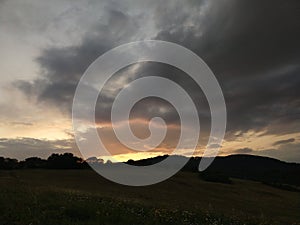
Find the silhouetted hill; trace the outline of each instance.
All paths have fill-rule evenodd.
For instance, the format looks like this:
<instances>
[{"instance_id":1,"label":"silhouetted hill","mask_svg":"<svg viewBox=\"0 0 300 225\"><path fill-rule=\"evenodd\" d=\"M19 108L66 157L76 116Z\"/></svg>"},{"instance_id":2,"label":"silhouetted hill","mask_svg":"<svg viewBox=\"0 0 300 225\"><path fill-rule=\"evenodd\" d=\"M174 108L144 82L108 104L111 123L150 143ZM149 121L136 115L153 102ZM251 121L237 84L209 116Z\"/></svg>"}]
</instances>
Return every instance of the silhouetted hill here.
<instances>
[{"instance_id":1,"label":"silhouetted hill","mask_svg":"<svg viewBox=\"0 0 300 225\"><path fill-rule=\"evenodd\" d=\"M225 183L231 183L230 178L244 179L262 182L279 188L290 190L294 190L294 186L300 187L300 164L294 163L289 163L266 157L247 155L230 155L232 156L220 157L216 157L215 159L208 169L200 173L200 177L205 180L209 181ZM0 169L31 169L35 168L52 169L85 169L89 168L88 164L84 160L69 153L65 153L63 154L52 154L47 160L34 157L29 158L23 161L19 162L15 159L12 159L0 157ZM146 166L158 163L165 159L167 157L172 157L171 163L175 164L180 163L181 160L187 160L187 158L180 156L171 156L165 155L136 161L130 160L125 163L136 166ZM199 173L198 167L202 157L191 157L182 170L185 171ZM101 163L104 167L103 161L93 157L93 163Z\"/></svg>"},{"instance_id":2,"label":"silhouetted hill","mask_svg":"<svg viewBox=\"0 0 300 225\"><path fill-rule=\"evenodd\" d=\"M300 186L300 164L294 163L290 163L284 162L279 160L266 157L257 156L251 155L231 155L224 157L216 157L214 161L206 171L202 172L204 175L210 174L214 174L219 176L251 180L263 182L269 184L276 186L279 184L286 184L291 185ZM168 156L160 156L158 157L152 158L136 161L131 160L126 163L138 166L144 166L153 164L161 161ZM188 162L183 169L184 171L197 172L201 157L192 157ZM178 161L183 156L170 156L173 157L178 157Z\"/></svg>"}]
</instances>

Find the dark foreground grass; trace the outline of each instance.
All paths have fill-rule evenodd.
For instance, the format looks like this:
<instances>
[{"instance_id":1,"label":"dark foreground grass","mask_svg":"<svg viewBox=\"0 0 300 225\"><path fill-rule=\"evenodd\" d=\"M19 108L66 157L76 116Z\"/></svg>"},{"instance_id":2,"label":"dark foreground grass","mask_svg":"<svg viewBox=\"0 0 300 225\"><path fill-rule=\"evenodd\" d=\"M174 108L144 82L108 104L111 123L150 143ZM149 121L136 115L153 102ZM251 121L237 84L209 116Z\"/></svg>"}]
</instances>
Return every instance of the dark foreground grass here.
<instances>
[{"instance_id":1,"label":"dark foreground grass","mask_svg":"<svg viewBox=\"0 0 300 225\"><path fill-rule=\"evenodd\" d=\"M253 225L300 224L298 215L300 203L299 193L290 192L274 189L264 185L252 182L236 181L232 185L214 184L201 181L196 175L182 173L167 181L157 185L141 188L126 187L108 182L91 171L67 171L30 170L26 171L0 171L0 225L60 225L117 224L127 225L177 224L183 225L187 224L216 225L222 224L227 225ZM253 197L254 201L247 201Z\"/></svg>"},{"instance_id":2,"label":"dark foreground grass","mask_svg":"<svg viewBox=\"0 0 300 225\"><path fill-rule=\"evenodd\" d=\"M126 225L143 224L148 225L157 224L174 225L172 224L185 225L197 224L210 225L212 224L217 225L222 224L226 225L251 224L255 225L260 224L270 224L265 221L253 220L245 221L241 221L237 218L227 218L221 215L199 212L192 212L184 210L155 208L135 203L124 201L98 197L76 192L35 190L34 192L25 188L14 188L10 189L1 189L0 208L0 224L6 225L41 224L45 225L62 224L66 225L69 224L103 224Z\"/></svg>"}]
</instances>

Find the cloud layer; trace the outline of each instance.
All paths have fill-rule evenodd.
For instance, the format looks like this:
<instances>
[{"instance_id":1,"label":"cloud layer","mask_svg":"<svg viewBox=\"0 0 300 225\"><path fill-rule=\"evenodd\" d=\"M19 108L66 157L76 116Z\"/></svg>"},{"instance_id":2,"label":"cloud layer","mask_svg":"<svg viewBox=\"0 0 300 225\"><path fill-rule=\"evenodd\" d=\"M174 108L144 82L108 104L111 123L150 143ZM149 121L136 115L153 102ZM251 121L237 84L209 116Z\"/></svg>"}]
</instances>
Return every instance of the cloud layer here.
<instances>
[{"instance_id":1,"label":"cloud layer","mask_svg":"<svg viewBox=\"0 0 300 225\"><path fill-rule=\"evenodd\" d=\"M36 98L52 107L57 107L70 116L72 102L76 86L83 73L94 60L102 54L115 46L132 41L147 39L156 39L174 42L182 45L190 49L203 58L214 72L223 90L228 112L228 130L225 139L233 141L239 136L250 131L260 132L264 135L282 135L299 133L300 124L300 75L300 55L299 51L300 47L300 2L296 0L275 0L271 2L266 0L223 0L211 1L207 0L167 1L163 3L156 1L147 2L127 0L123 2L112 1L94 2L87 3L87 11L80 10L80 4L71 2L57 3L67 6L68 10L58 16L56 24L61 29L61 24L66 25L65 31L78 33L80 38L76 38L68 44L58 45L53 44L44 46L39 55L35 60L40 69L39 77L29 81L17 81L13 83L28 96ZM110 109L115 97L124 86L137 78L154 74L163 76L175 81L187 90L196 104L203 127L203 131L206 137L209 132L210 116L206 100L201 90L187 75L173 67L151 63L142 63L133 65L120 71L108 82L97 107L97 123L107 124L110 120ZM155 116L162 116L169 124L178 125L179 121L177 111L166 103L158 99L150 98L139 103L132 112L132 118L136 118L146 121ZM295 142L295 138L274 142L274 147L280 147ZM79 33L77 28L68 21L77 21L82 28ZM235 151L239 153L250 153L251 149L246 148ZM92 14L95 9L99 9L99 14ZM140 135L147 135L146 128ZM78 20L77 14L82 16L83 20ZM86 19L83 15L88 15L92 18Z\"/></svg>"}]
</instances>

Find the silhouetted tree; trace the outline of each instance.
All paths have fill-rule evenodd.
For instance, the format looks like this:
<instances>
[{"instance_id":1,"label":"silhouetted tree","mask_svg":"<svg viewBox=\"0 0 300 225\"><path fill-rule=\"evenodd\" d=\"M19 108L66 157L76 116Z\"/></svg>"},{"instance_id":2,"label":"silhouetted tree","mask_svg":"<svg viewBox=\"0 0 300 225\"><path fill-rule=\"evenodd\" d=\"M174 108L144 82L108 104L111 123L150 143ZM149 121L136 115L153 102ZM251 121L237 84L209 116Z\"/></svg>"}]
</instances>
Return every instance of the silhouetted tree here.
<instances>
[{"instance_id":1,"label":"silhouetted tree","mask_svg":"<svg viewBox=\"0 0 300 225\"><path fill-rule=\"evenodd\" d=\"M47 160L48 168L57 169L77 169L82 168L83 159L80 158L75 156L71 153L65 153L63 154L52 154Z\"/></svg>"},{"instance_id":2,"label":"silhouetted tree","mask_svg":"<svg viewBox=\"0 0 300 225\"><path fill-rule=\"evenodd\" d=\"M16 169L18 166L18 160L14 159L0 157L0 169L7 169L5 170Z\"/></svg>"},{"instance_id":3,"label":"silhouetted tree","mask_svg":"<svg viewBox=\"0 0 300 225\"><path fill-rule=\"evenodd\" d=\"M25 161L21 161L20 163L20 167L23 168L46 168L47 166L47 161L43 159L36 157L32 157L25 159Z\"/></svg>"}]
</instances>

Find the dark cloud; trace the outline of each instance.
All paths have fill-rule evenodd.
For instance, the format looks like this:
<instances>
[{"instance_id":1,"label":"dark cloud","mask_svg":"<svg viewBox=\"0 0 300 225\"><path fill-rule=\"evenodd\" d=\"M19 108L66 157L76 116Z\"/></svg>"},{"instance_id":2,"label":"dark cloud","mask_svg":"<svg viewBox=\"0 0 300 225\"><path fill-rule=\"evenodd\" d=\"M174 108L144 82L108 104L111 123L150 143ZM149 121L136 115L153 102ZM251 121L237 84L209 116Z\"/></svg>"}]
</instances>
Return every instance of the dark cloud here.
<instances>
[{"instance_id":1,"label":"dark cloud","mask_svg":"<svg viewBox=\"0 0 300 225\"><path fill-rule=\"evenodd\" d=\"M300 100L300 68L299 64L300 56L299 50L300 46L300 2L296 0L275 0L271 2L266 0L192 1L182 1L167 2L163 5L158 3L154 10L154 22L156 28L151 37L157 39L175 42L191 49L204 59L216 74L224 93L228 111L228 127L227 138L232 138L237 131L246 132L250 130L259 131L266 131L265 134L283 134L299 132ZM88 31L80 44L62 48L45 48L37 61L42 69L42 76L32 83L24 82L19 82L18 86L27 93L37 95L39 100L53 103L70 112L74 91L79 79L88 66L99 56L106 51L122 43L140 39L139 34L144 32L147 27L143 27L143 22L139 16L128 11L108 10L105 22L101 21L93 30ZM136 78L137 74L144 76L154 73L161 74L174 80L187 89L197 104L201 116L209 122L209 111L201 90L186 76L173 68L157 65L144 64L138 68L136 75L128 68L121 71L110 81L111 89L107 89L103 94L103 103L97 107L99 121L108 121L110 109L114 97L122 86ZM156 99L151 99L140 103L133 114L138 117L147 118L160 107L171 108L167 105L162 106L161 101ZM169 122L176 122L178 118L175 110L169 110L167 115L163 114ZM112 85L119 79L126 77L119 87ZM176 76L165 75L171 73Z\"/></svg>"},{"instance_id":2,"label":"dark cloud","mask_svg":"<svg viewBox=\"0 0 300 225\"><path fill-rule=\"evenodd\" d=\"M281 145L278 149L268 149L260 151L255 151L255 153L262 156L266 156L276 158L285 161L289 162L293 162L300 163L300 153L299 148L300 150L300 144L298 143L287 143L289 144L285 144Z\"/></svg>"},{"instance_id":3,"label":"dark cloud","mask_svg":"<svg viewBox=\"0 0 300 225\"><path fill-rule=\"evenodd\" d=\"M132 37L139 25L139 24L126 14L122 12L114 10L110 10L106 12L106 20L93 27L94 29L85 36L79 45L59 48L60 47L47 48L42 50L42 54L36 59L41 68L41 75L37 80L30 82L19 81L14 84L29 95L33 94L38 96L38 100L43 101L50 102L62 108L66 107L70 113L71 104L78 81L84 72L93 61L105 52L112 48L117 46L122 43L131 41Z\"/></svg>"},{"instance_id":4,"label":"dark cloud","mask_svg":"<svg viewBox=\"0 0 300 225\"><path fill-rule=\"evenodd\" d=\"M247 148L241 148L243 149L238 149L234 151L234 153L239 154L248 154L253 153L253 149Z\"/></svg>"},{"instance_id":5,"label":"dark cloud","mask_svg":"<svg viewBox=\"0 0 300 225\"><path fill-rule=\"evenodd\" d=\"M285 144L291 143L295 142L295 139L293 138L289 138L291 139L281 140L276 142L272 145L275 146Z\"/></svg>"},{"instance_id":6,"label":"dark cloud","mask_svg":"<svg viewBox=\"0 0 300 225\"><path fill-rule=\"evenodd\" d=\"M288 162L293 162L300 163L300 153L299 148L300 150L300 144L298 143L284 143L277 149L270 149L258 150L254 150L250 148L246 148L238 149L233 151L234 154L249 154L263 156L274 158Z\"/></svg>"},{"instance_id":7,"label":"dark cloud","mask_svg":"<svg viewBox=\"0 0 300 225\"><path fill-rule=\"evenodd\" d=\"M0 156L4 155L3 156L12 158L16 158L22 160L29 157L35 156L43 158L47 158L53 153L58 153L71 152L77 155L79 155L78 151L73 140L45 140L30 138L18 138L14 139L2 138L0 140Z\"/></svg>"},{"instance_id":8,"label":"dark cloud","mask_svg":"<svg viewBox=\"0 0 300 225\"><path fill-rule=\"evenodd\" d=\"M208 4L206 11L202 12L204 7L201 3L192 2L190 6L182 6L189 9L177 9L176 14L171 10L167 10L168 6L160 7L161 12L158 23L161 28L161 30L157 37L160 39L171 40L193 49L201 56L205 58L207 62L212 64L215 70L224 73L226 70L225 78L222 74L223 79L233 76L260 75L255 73L266 70L275 66L288 64L292 62L296 64L299 58L299 54L297 50L299 46L299 9L300 5L297 0L288 0L284 2L277 0L271 2L264 0L255 0L251 1L243 0L231 0L227 1L219 1ZM201 13L206 15L201 17Z\"/></svg>"},{"instance_id":9,"label":"dark cloud","mask_svg":"<svg viewBox=\"0 0 300 225\"><path fill-rule=\"evenodd\" d=\"M182 23L177 23L170 27L173 18L171 12L165 17L170 20L160 23L163 28L156 38L176 42L190 48L203 57L215 73L223 89L228 109L228 130L234 132L239 130L243 131L268 129L272 133L287 133L300 131L292 125L296 120L299 124L299 87L300 82L299 77L300 69L298 65L300 57L299 50L300 26L299 1L289 0L283 2L277 0L271 2L258 0L250 1L242 0L240 1L221 1L213 5L205 19L204 26L197 26L201 21L195 21L189 26L182 26L177 24L185 24L191 19L190 15L185 16L175 15L175 19L182 17ZM284 129L274 129L270 128L270 123L279 124L285 124ZM201 31L202 35L194 35ZM164 13L161 17L165 18ZM285 128L290 126L293 128Z\"/></svg>"}]
</instances>

